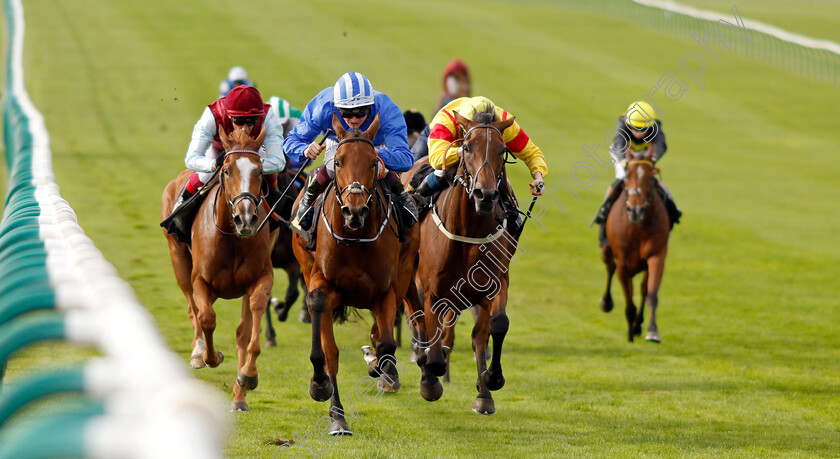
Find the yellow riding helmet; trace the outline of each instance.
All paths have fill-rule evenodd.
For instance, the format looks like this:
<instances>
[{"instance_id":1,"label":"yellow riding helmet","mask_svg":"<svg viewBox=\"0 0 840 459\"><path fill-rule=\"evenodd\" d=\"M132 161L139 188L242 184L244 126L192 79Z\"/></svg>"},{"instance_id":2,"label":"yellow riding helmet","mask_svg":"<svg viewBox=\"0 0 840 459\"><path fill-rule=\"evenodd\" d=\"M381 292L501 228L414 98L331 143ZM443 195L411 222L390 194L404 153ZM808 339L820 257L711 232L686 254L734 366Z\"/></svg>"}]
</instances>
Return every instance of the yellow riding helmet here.
<instances>
[{"instance_id":1,"label":"yellow riding helmet","mask_svg":"<svg viewBox=\"0 0 840 459\"><path fill-rule=\"evenodd\" d=\"M628 108L625 114L625 122L634 128L639 130L647 128L651 126L655 120L658 120L658 116L652 106L646 102L642 101L638 101L631 104Z\"/></svg>"},{"instance_id":2,"label":"yellow riding helmet","mask_svg":"<svg viewBox=\"0 0 840 459\"><path fill-rule=\"evenodd\" d=\"M458 110L458 113L468 119L473 120L476 113L485 112L491 112L495 110L495 104L489 99L482 96L477 96L468 98L462 102Z\"/></svg>"}]
</instances>

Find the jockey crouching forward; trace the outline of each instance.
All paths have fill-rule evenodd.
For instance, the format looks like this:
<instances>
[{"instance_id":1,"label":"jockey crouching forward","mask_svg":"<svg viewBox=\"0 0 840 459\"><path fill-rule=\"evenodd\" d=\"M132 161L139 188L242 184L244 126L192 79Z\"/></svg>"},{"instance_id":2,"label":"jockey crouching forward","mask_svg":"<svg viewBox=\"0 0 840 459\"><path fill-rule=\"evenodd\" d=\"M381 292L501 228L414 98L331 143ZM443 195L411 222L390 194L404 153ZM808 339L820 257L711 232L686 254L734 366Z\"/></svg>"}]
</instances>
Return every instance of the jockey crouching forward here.
<instances>
[{"instance_id":1,"label":"jockey crouching forward","mask_svg":"<svg viewBox=\"0 0 840 459\"><path fill-rule=\"evenodd\" d=\"M444 168L458 164L461 148L455 140L462 138L464 134L463 129L455 122L454 111L468 119L475 120L479 114L486 113L490 122L503 121L513 116L483 96L458 98L445 105L435 116L431 124L428 141L429 161L434 171L425 178L415 192L428 198L435 192L449 186L444 175ZM535 196L542 195L543 179L548 173L544 155L515 120L509 127L502 132L502 139L510 152L529 167L533 180L530 184L531 194ZM515 235L520 234L522 219L511 190L509 183L500 183L499 188L502 205L508 217L508 232Z\"/></svg>"},{"instance_id":2,"label":"jockey crouching forward","mask_svg":"<svg viewBox=\"0 0 840 459\"><path fill-rule=\"evenodd\" d=\"M195 171L190 177L186 187L176 203L176 208L203 187L223 161L224 151L217 129L220 125L228 135L235 130L243 130L253 138L257 137L263 127L267 130L263 146L258 153L260 155L264 174L270 190L267 200L272 205L279 197L276 173L283 170L286 162L282 148L283 136L283 128L275 114L269 110L270 106L264 103L258 90L252 86L241 85L232 89L226 96L219 99L208 106L195 126L185 159L186 167Z\"/></svg>"},{"instance_id":3,"label":"jockey crouching forward","mask_svg":"<svg viewBox=\"0 0 840 459\"><path fill-rule=\"evenodd\" d=\"M662 124L651 105L643 101L639 101L630 105L624 115L620 116L617 121L616 132L610 147L610 153L615 162L616 180L608 187L605 198L592 223L597 223L601 225L599 229L599 238L603 245L606 241L605 230L605 224L611 208L620 195L624 187L624 180L628 155L637 156L642 156L652 149L651 159L654 164L663 157L667 150ZM655 187L662 198L669 217L671 227L678 222L682 214L676 205L670 192L661 180L654 179Z\"/></svg>"},{"instance_id":4,"label":"jockey crouching forward","mask_svg":"<svg viewBox=\"0 0 840 459\"><path fill-rule=\"evenodd\" d=\"M412 199L404 189L395 171L408 171L412 166L412 156L408 147L405 121L401 110L387 95L373 90L369 81L361 73L349 72L340 77L334 87L325 88L308 103L301 116L300 122L289 134L284 143L284 149L291 159L303 160L307 158L314 159L325 150L324 166L320 167L312 174L292 224L300 229L307 230L311 227L313 219L312 205L335 176L334 158L338 145L335 135L331 134L323 146L314 141L318 135L332 128L333 115L337 114L345 129L354 129L366 130L378 113L380 125L373 142L380 160L380 171L379 175L390 189L406 224L411 227L418 219L417 210Z\"/></svg>"}]
</instances>

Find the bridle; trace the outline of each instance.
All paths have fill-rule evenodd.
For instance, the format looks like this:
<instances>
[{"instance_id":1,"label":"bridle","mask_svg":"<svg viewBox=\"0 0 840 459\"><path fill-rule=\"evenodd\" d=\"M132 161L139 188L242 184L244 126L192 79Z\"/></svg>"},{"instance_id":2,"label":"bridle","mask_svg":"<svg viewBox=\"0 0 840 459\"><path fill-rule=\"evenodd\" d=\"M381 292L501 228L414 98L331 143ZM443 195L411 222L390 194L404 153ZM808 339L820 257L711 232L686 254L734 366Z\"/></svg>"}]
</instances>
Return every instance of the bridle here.
<instances>
[{"instance_id":1,"label":"bridle","mask_svg":"<svg viewBox=\"0 0 840 459\"><path fill-rule=\"evenodd\" d=\"M350 238L337 235L332 227L332 223L327 219L323 205L321 209L321 217L329 233L336 242L343 245L358 244L369 244L377 241L383 232L390 220L391 210L391 203L389 199L386 205L385 216L375 236L371 238ZM373 197L376 193L363 185L360 182L356 181L341 188L338 188L336 179L336 190L335 192L336 200L340 207L345 207L342 197L345 193L352 194L362 194L367 196L365 203L365 207L370 207ZM373 149L375 147L372 141L363 137L352 137L341 140L336 147L336 154L339 147L346 143L357 142L363 142L369 144ZM382 192L377 190L380 196L380 202L384 203L385 199L381 196Z\"/></svg>"},{"instance_id":2,"label":"bridle","mask_svg":"<svg viewBox=\"0 0 840 459\"><path fill-rule=\"evenodd\" d=\"M489 167L492 174L495 177L497 185L501 179L505 170L504 166L497 174L490 163L490 137L489 132L486 137L485 156L484 162L479 166L478 170L472 173L468 170L467 164L463 154L461 155L460 164L463 174L456 175L453 179L464 186L468 195L473 193L475 186L475 182L474 178L478 175L485 166ZM461 139L465 143L467 138L475 129L487 129L495 131L499 135L500 139L504 139L502 133L498 128L489 124L481 124L468 129ZM506 157L503 161L507 163Z\"/></svg>"},{"instance_id":3,"label":"bridle","mask_svg":"<svg viewBox=\"0 0 840 459\"><path fill-rule=\"evenodd\" d=\"M628 196L643 196L641 192L647 192L647 196L642 206L641 205L643 213L650 205L652 203L653 191L652 187L630 187L626 186L626 182L629 175L625 177L625 191ZM649 165L653 170L654 166L653 161L647 160L632 160L627 163L627 168L633 165L640 164ZM629 210L629 203L628 208Z\"/></svg>"},{"instance_id":4,"label":"bridle","mask_svg":"<svg viewBox=\"0 0 840 459\"><path fill-rule=\"evenodd\" d=\"M369 189L357 181L354 182L336 190L335 196L338 203L341 207L345 207L342 198L345 193L352 194L362 194L366 196L365 206L370 207L371 202L374 194L372 190ZM375 147L372 141L363 137L352 137L341 140L336 148L336 154L338 148L345 144L355 142L363 142L369 144L373 149Z\"/></svg>"},{"instance_id":5,"label":"bridle","mask_svg":"<svg viewBox=\"0 0 840 459\"><path fill-rule=\"evenodd\" d=\"M221 173L221 168L219 168L219 190L216 195L216 200L221 192L228 205L231 219L235 219L235 209L238 204L244 200L252 202L256 212L264 197L259 197L247 191L239 193L232 198L229 195L225 186L225 175ZM249 150L233 150L225 152L225 156L235 153L244 154L248 154L257 156L258 162L261 157L257 152ZM214 204L214 220L216 220L216 226L219 231L226 235L239 235L227 232L218 226L218 222L216 218L216 207Z\"/></svg>"}]
</instances>

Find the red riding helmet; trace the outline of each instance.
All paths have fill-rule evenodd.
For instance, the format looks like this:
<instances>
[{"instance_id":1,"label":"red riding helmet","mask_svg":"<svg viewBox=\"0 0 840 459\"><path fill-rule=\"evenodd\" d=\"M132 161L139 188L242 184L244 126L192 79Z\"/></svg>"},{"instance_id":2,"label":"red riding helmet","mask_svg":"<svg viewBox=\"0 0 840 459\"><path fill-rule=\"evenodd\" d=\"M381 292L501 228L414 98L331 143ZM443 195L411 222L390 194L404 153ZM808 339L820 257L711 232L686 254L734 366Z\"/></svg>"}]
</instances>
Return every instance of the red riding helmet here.
<instances>
[{"instance_id":1,"label":"red riding helmet","mask_svg":"<svg viewBox=\"0 0 840 459\"><path fill-rule=\"evenodd\" d=\"M259 92L255 87L247 85L241 85L231 89L225 99L225 108L229 116L238 117L261 116L265 114L264 104L261 96Z\"/></svg>"}]
</instances>

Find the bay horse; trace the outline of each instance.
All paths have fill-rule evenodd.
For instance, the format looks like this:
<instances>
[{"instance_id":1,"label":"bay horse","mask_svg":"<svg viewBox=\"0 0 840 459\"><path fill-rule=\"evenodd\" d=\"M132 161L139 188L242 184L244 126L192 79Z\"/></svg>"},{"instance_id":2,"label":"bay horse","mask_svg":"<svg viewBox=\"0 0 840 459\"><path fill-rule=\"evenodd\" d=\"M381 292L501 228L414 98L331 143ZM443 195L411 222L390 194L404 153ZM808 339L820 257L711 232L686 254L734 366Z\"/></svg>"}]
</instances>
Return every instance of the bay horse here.
<instances>
[{"instance_id":1,"label":"bay horse","mask_svg":"<svg viewBox=\"0 0 840 459\"><path fill-rule=\"evenodd\" d=\"M662 341L656 323L656 312L658 305L658 291L663 277L670 227L667 212L658 192L654 188L654 176L658 171L652 162L652 148L628 161L624 180L625 188L610 211L606 223L607 244L601 250L601 257L607 268L606 290L600 302L601 309L605 312L612 311L613 305L610 288L613 275L616 271L623 290L626 302L625 314L628 325L628 341L633 342L635 336L641 335L641 327L644 320L644 307L646 301L650 308L650 321L645 340L658 343ZM633 276L644 271L641 287L641 306L637 309L633 301Z\"/></svg>"},{"instance_id":2,"label":"bay horse","mask_svg":"<svg viewBox=\"0 0 840 459\"><path fill-rule=\"evenodd\" d=\"M502 345L509 326L506 310L509 280L508 267L516 248L516 240L505 231L503 212L499 204L499 182L507 180L504 159L506 147L501 134L514 120L493 121L493 113L477 113L474 122L454 112L455 122L464 131L454 183L439 195L430 213L420 224L420 244L417 277L425 298L422 311L409 305L409 317L420 336L412 336L412 341L423 349L416 361L422 370L420 391L425 400L434 401L442 397L443 387L438 378L446 373L448 355L443 336L450 332L462 310L475 305L480 307L472 335L472 343L478 371L477 387L478 395L473 404L473 411L482 414L495 414L495 405L490 391L501 389L505 382L501 365ZM486 354L489 336L493 337L492 360L488 369ZM413 171L417 171L426 160L416 162Z\"/></svg>"},{"instance_id":3,"label":"bay horse","mask_svg":"<svg viewBox=\"0 0 840 459\"><path fill-rule=\"evenodd\" d=\"M353 435L344 417L337 381L339 351L333 332L333 320L342 322L350 312L349 307L369 309L376 319L372 327L370 337L375 356L370 359L368 370L371 377L379 377L378 386L382 392L396 392L401 388L395 356L394 324L397 306L401 304L411 281L419 242L414 227L406 229L404 243L399 240L395 217L380 185L374 182L380 160L372 142L379 127L378 114L366 132L354 128L347 132L334 114L333 127L339 142L335 156L335 184L323 193L323 209L313 217L318 220L316 249L314 253L306 249L306 240L296 233L294 237L294 251L301 265L308 291L305 300L312 322L312 344L310 358L314 369L309 388L310 396L317 401L331 400L329 413L332 419L328 432L332 435Z\"/></svg>"},{"instance_id":4,"label":"bay horse","mask_svg":"<svg viewBox=\"0 0 840 459\"><path fill-rule=\"evenodd\" d=\"M275 311L279 322L285 321L291 308L299 296L299 284L303 283L300 265L294 254L292 236L293 232L285 225L280 225L277 229L277 239L271 254L271 261L274 268L283 269L287 274L288 284L283 301L271 298L268 307L268 314L266 314L266 347L276 347L276 335L271 318L271 308ZM279 206L278 212L282 218L288 221L294 199L289 196L283 196L284 203ZM278 174L278 189L285 189L291 183L294 173L285 170ZM298 191L295 186L290 191Z\"/></svg>"},{"instance_id":5,"label":"bay horse","mask_svg":"<svg viewBox=\"0 0 840 459\"><path fill-rule=\"evenodd\" d=\"M268 209L260 195L262 167L258 151L265 137L265 128L255 140L242 130L235 130L228 137L219 125L219 135L226 153L217 184L212 184L195 218L192 229L192 248L165 231L176 279L188 302L189 315L194 328L190 366L195 369L206 366L217 367L225 356L215 348L213 336L216 325L216 315L212 304L218 299L242 298L241 316L236 332L236 345L238 356L238 374L234 384L231 411L249 411L245 398L247 391L257 388L258 378L256 361L260 351L260 324L267 305L274 277L270 257L277 235L266 225L259 233L255 233L258 223L266 214ZM171 213L179 192L193 171L183 171L175 181L171 181L163 192L161 217L165 220Z\"/></svg>"}]
</instances>

